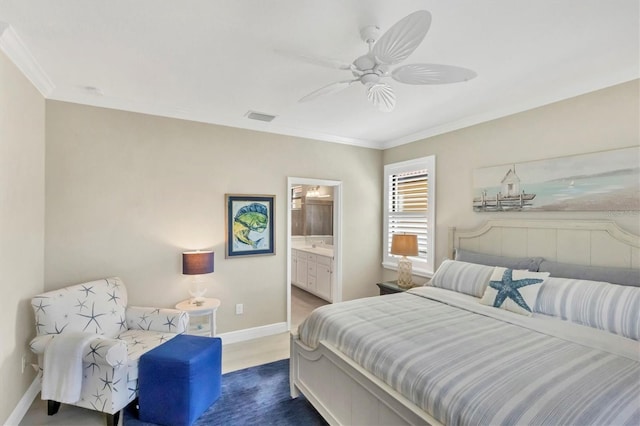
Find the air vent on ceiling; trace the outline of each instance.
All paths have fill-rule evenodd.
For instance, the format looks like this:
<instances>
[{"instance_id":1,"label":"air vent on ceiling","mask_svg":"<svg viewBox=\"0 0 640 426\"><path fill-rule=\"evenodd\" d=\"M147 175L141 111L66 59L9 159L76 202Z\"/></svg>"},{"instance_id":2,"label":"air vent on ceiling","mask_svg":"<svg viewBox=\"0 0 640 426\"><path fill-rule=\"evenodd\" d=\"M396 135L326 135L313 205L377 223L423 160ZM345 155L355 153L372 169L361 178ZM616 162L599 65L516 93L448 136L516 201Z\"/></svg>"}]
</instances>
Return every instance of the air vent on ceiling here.
<instances>
[{"instance_id":1,"label":"air vent on ceiling","mask_svg":"<svg viewBox=\"0 0 640 426\"><path fill-rule=\"evenodd\" d=\"M94 86L90 86L89 85L85 86L79 86L88 94L93 95L100 96L104 95L103 91L99 88Z\"/></svg>"},{"instance_id":2,"label":"air vent on ceiling","mask_svg":"<svg viewBox=\"0 0 640 426\"><path fill-rule=\"evenodd\" d=\"M245 115L247 118L266 122L271 122L276 116L274 115L266 114L253 111L248 111Z\"/></svg>"}]
</instances>

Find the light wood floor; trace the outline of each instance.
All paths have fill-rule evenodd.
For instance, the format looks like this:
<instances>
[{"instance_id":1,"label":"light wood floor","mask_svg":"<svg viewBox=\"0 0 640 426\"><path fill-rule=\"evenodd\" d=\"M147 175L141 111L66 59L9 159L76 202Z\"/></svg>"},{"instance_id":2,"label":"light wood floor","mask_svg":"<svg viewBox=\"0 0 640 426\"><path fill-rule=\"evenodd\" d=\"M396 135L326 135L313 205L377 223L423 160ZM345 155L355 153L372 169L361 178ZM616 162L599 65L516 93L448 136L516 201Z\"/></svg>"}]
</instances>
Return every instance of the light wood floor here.
<instances>
[{"instance_id":1,"label":"light wood floor","mask_svg":"<svg viewBox=\"0 0 640 426\"><path fill-rule=\"evenodd\" d=\"M289 332L232 344L223 345L222 360L222 367L223 373L234 371L283 359L289 358ZM55 425L62 426L105 426L105 418L103 414L90 410L63 404L56 415L50 417L46 413L46 402L41 400L38 396L21 422L21 426ZM292 285L292 300L291 327L294 331L312 310L328 303Z\"/></svg>"}]
</instances>

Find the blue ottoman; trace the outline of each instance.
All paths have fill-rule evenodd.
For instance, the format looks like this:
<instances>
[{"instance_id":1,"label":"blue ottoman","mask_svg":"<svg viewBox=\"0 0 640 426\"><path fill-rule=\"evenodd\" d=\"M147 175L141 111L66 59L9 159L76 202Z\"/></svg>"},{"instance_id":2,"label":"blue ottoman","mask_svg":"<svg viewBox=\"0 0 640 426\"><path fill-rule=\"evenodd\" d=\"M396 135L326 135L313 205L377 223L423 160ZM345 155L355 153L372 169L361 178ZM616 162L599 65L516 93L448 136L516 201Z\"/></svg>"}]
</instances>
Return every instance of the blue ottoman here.
<instances>
[{"instance_id":1,"label":"blue ottoman","mask_svg":"<svg viewBox=\"0 0 640 426\"><path fill-rule=\"evenodd\" d=\"M221 394L221 339L187 335L179 335L142 355L139 361L139 417L142 421L171 426L184 425L190 426Z\"/></svg>"}]
</instances>

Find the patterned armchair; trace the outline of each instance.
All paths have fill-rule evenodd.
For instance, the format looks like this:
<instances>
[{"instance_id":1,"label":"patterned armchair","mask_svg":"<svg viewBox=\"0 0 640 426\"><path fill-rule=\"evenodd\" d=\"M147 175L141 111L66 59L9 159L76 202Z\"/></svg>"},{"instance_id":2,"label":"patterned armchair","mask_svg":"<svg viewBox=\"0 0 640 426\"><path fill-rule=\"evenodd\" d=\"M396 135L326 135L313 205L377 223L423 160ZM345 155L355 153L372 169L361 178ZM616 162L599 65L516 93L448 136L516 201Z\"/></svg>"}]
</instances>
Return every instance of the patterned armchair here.
<instances>
[{"instance_id":1,"label":"patterned armchair","mask_svg":"<svg viewBox=\"0 0 640 426\"><path fill-rule=\"evenodd\" d=\"M80 333L95 333L95 337L82 334L87 342L82 353L82 373L80 399L71 404L107 413L107 424L117 424L120 410L137 397L138 359L144 353L187 330L189 318L187 313L178 310L127 306L127 291L120 278L115 277L80 284L41 294L34 297L31 301L35 315L37 336L30 343L31 350L38 355L39 366L42 372L47 349L56 337L67 334L66 339ZM49 415L55 414L59 410L60 402L48 400ZM61 338L58 342L66 341Z\"/></svg>"}]
</instances>

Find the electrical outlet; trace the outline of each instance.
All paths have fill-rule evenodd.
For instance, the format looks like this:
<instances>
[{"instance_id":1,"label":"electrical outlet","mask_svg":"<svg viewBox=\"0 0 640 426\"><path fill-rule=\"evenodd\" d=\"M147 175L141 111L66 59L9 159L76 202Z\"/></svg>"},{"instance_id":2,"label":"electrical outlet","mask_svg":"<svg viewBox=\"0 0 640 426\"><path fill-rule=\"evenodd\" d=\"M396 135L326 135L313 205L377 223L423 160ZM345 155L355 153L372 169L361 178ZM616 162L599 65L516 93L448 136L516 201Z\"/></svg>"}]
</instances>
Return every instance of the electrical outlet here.
<instances>
[{"instance_id":1,"label":"electrical outlet","mask_svg":"<svg viewBox=\"0 0 640 426\"><path fill-rule=\"evenodd\" d=\"M236 315L242 315L243 313L243 304L236 304Z\"/></svg>"}]
</instances>

